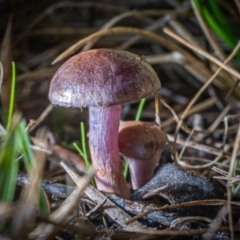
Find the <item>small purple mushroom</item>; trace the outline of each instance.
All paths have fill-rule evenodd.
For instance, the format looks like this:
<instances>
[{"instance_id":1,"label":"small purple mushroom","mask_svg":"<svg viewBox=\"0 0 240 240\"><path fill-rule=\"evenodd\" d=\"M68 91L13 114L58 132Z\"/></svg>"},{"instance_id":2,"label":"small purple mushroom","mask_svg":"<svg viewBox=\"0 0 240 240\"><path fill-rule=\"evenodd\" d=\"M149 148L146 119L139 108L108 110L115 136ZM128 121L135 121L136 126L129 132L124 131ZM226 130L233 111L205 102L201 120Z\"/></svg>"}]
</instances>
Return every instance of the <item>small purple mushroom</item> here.
<instances>
[{"instance_id":1,"label":"small purple mushroom","mask_svg":"<svg viewBox=\"0 0 240 240\"><path fill-rule=\"evenodd\" d=\"M129 163L129 167L131 176L132 187L134 191L135 190L141 187L149 181L153 176L154 171L158 164L160 159L161 154L166 144L166 135L159 127L155 122L128 121L120 125L119 136L118 140L119 142L119 150L123 157L125 161Z\"/></svg>"},{"instance_id":2,"label":"small purple mushroom","mask_svg":"<svg viewBox=\"0 0 240 240\"><path fill-rule=\"evenodd\" d=\"M53 77L50 85L49 96L50 101L54 104L66 107L89 107L89 142L92 162L97 171L95 175L95 179L98 189L104 192L113 193L124 198L130 198L130 191L128 188L122 172L122 164L120 160L118 146L118 134L121 109L121 105L136 101L154 94L160 87L160 82L157 75L151 66L144 58L128 52L124 51L109 49L95 49L77 54L66 61L58 70Z\"/></svg>"}]
</instances>

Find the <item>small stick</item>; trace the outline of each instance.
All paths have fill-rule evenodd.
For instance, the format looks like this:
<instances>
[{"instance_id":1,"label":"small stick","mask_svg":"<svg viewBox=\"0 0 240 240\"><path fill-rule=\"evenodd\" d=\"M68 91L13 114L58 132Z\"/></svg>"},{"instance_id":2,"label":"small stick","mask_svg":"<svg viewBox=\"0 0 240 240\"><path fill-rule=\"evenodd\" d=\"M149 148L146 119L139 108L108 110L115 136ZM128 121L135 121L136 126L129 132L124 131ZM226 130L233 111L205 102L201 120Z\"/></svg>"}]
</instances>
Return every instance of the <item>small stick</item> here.
<instances>
[{"instance_id":1,"label":"small stick","mask_svg":"<svg viewBox=\"0 0 240 240\"><path fill-rule=\"evenodd\" d=\"M201 103L195 105L186 113L186 117L190 116L190 115L207 109L213 106L214 104L214 102L212 98L210 98L206 100L201 102ZM174 117L175 118L170 118L162 123L162 127L164 128L170 125L175 122L176 122L176 118ZM177 116L179 119L182 116L183 112L180 112ZM161 100L165 100L161 97L160 101L164 104L165 103ZM167 107L166 104L165 106ZM171 112L173 113L172 110ZM169 109L170 111L170 108Z\"/></svg>"},{"instance_id":2,"label":"small stick","mask_svg":"<svg viewBox=\"0 0 240 240\"><path fill-rule=\"evenodd\" d=\"M192 221L194 222L199 221L203 222L203 221L207 223L212 223L213 220L210 218L198 216L190 216L186 217L180 217L176 219L171 222L170 228L177 228L177 225L182 224L185 222L189 222Z\"/></svg>"},{"instance_id":3,"label":"small stick","mask_svg":"<svg viewBox=\"0 0 240 240\"><path fill-rule=\"evenodd\" d=\"M153 32L155 30L159 28L163 28L167 23L168 22L169 22L171 18L172 17L168 14L162 17L161 17L154 22L150 25L145 28L146 31L149 31ZM127 49L135 43L142 39L142 37L143 36L137 35L130 38L126 41L124 42L118 47L115 49L123 50Z\"/></svg>"},{"instance_id":4,"label":"small stick","mask_svg":"<svg viewBox=\"0 0 240 240\"><path fill-rule=\"evenodd\" d=\"M53 109L53 105L51 104L50 103L47 107L38 118L33 125L31 125L29 129L29 133L33 131L47 116L52 110Z\"/></svg>"},{"instance_id":5,"label":"small stick","mask_svg":"<svg viewBox=\"0 0 240 240\"><path fill-rule=\"evenodd\" d=\"M107 196L102 200L103 201L99 203L92 209L87 213L85 215L86 217L90 217L90 216L101 208L102 208L105 203L106 203L107 197Z\"/></svg>"},{"instance_id":6,"label":"small stick","mask_svg":"<svg viewBox=\"0 0 240 240\"><path fill-rule=\"evenodd\" d=\"M163 186L153 190L154 191L147 192L146 194L142 195L142 199L145 199L150 198L156 195L160 192L167 188L169 185L170 184L167 184Z\"/></svg>"},{"instance_id":7,"label":"small stick","mask_svg":"<svg viewBox=\"0 0 240 240\"><path fill-rule=\"evenodd\" d=\"M180 53L176 51L173 51L173 52L162 54L149 55L145 56L147 60L150 64L157 64L173 62L177 63L181 65L183 65L184 60L185 60L184 56Z\"/></svg>"},{"instance_id":8,"label":"small stick","mask_svg":"<svg viewBox=\"0 0 240 240\"><path fill-rule=\"evenodd\" d=\"M211 125L208 129L211 133L212 132L215 130L222 120L230 110L232 106L231 105L227 105L221 113Z\"/></svg>"}]
</instances>

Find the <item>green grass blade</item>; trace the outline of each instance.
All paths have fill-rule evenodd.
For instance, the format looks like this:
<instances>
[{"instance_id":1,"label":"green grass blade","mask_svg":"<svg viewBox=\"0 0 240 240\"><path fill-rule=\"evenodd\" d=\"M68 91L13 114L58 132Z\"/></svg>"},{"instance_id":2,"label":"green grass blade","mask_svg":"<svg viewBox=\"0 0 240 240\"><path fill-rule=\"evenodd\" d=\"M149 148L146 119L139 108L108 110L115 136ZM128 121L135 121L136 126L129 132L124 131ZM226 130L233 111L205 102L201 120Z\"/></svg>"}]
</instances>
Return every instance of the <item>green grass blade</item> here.
<instances>
[{"instance_id":1,"label":"green grass blade","mask_svg":"<svg viewBox=\"0 0 240 240\"><path fill-rule=\"evenodd\" d=\"M34 161L34 156L33 152L31 148L31 145L28 133L26 132L25 127L23 124L20 124L20 128L19 129L21 136L22 141L21 142L21 152L23 155L23 159L24 165L28 173L29 173L31 169L31 165Z\"/></svg>"},{"instance_id":2,"label":"green grass blade","mask_svg":"<svg viewBox=\"0 0 240 240\"><path fill-rule=\"evenodd\" d=\"M91 166L91 163L88 157L87 149L86 144L86 136L85 127L83 122L81 122L80 125L80 131L82 147L81 149L76 143L73 143L73 145L78 152L81 157L83 157L85 163L88 170Z\"/></svg>"},{"instance_id":3,"label":"green grass blade","mask_svg":"<svg viewBox=\"0 0 240 240\"><path fill-rule=\"evenodd\" d=\"M83 152L83 157L85 161L87 168L88 169L90 168L91 164L89 160L87 151L86 142L86 138L85 127L83 122L80 123L81 135L82 148Z\"/></svg>"},{"instance_id":4,"label":"green grass blade","mask_svg":"<svg viewBox=\"0 0 240 240\"><path fill-rule=\"evenodd\" d=\"M228 25L222 12L215 0L212 0L208 2L208 3L210 7L212 12L213 12L214 16L221 26L226 26ZM229 29L225 29L226 32Z\"/></svg>"},{"instance_id":5,"label":"green grass blade","mask_svg":"<svg viewBox=\"0 0 240 240\"><path fill-rule=\"evenodd\" d=\"M125 162L124 167L123 173L125 180L127 178L129 170L129 164Z\"/></svg>"},{"instance_id":6,"label":"green grass blade","mask_svg":"<svg viewBox=\"0 0 240 240\"><path fill-rule=\"evenodd\" d=\"M83 156L85 154L83 152L77 144L78 143L73 143L73 145L77 151L78 151L79 155ZM85 161L85 160L84 159L84 161ZM86 163L85 162L85 164L86 164Z\"/></svg>"},{"instance_id":7,"label":"green grass blade","mask_svg":"<svg viewBox=\"0 0 240 240\"><path fill-rule=\"evenodd\" d=\"M214 32L218 35L220 39L221 39L232 49L233 49L236 43L232 37L228 34L230 33L225 32L225 29L219 25L207 10L206 8L203 8L203 12L202 12L205 19Z\"/></svg>"},{"instance_id":8,"label":"green grass blade","mask_svg":"<svg viewBox=\"0 0 240 240\"><path fill-rule=\"evenodd\" d=\"M91 163L88 157L88 151L86 145L87 147L86 142L86 134L85 127L83 122L81 122L80 125L80 131L82 147L81 149L76 143L73 143L73 145L78 152L80 156L84 159L85 164L88 170L91 167ZM93 179L91 182L91 183L93 186L97 186L96 185L94 181Z\"/></svg>"},{"instance_id":9,"label":"green grass blade","mask_svg":"<svg viewBox=\"0 0 240 240\"><path fill-rule=\"evenodd\" d=\"M16 81L16 67L14 62L12 62L12 75L11 84L10 99L8 113L7 127L7 131L9 131L10 126L13 114L14 107L15 101L15 97Z\"/></svg>"},{"instance_id":10,"label":"green grass blade","mask_svg":"<svg viewBox=\"0 0 240 240\"><path fill-rule=\"evenodd\" d=\"M138 107L137 112L135 119L137 121L139 121L141 117L141 115L143 111L144 106L146 102L146 98L143 98L140 102Z\"/></svg>"},{"instance_id":11,"label":"green grass blade","mask_svg":"<svg viewBox=\"0 0 240 240\"><path fill-rule=\"evenodd\" d=\"M0 200L10 202L13 200L14 193L15 189L15 185L16 177L18 170L18 161L16 161L19 152L20 142L20 137L18 129L19 125L16 123L12 123L14 124L10 124L9 129L2 147L0 151Z\"/></svg>"}]
</instances>

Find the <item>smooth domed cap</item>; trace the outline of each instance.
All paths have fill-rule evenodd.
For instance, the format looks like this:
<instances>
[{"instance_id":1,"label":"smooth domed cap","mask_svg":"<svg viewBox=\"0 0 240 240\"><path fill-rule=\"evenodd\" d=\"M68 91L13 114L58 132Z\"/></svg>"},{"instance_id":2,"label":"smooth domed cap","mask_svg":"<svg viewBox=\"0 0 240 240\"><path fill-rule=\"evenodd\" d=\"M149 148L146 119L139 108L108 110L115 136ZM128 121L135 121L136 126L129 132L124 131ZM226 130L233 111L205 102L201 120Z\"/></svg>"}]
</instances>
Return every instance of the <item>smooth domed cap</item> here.
<instances>
[{"instance_id":1,"label":"smooth domed cap","mask_svg":"<svg viewBox=\"0 0 240 240\"><path fill-rule=\"evenodd\" d=\"M118 140L119 148L120 153L129 158L141 160L150 160L154 158L155 155L159 157L164 148L166 144L166 139L164 133L155 122L128 121L120 125Z\"/></svg>"},{"instance_id":2,"label":"smooth domed cap","mask_svg":"<svg viewBox=\"0 0 240 240\"><path fill-rule=\"evenodd\" d=\"M110 49L95 49L77 54L66 61L58 70L53 77L50 85L49 98L53 104L68 107L76 107L103 106L101 107L107 106L124 104L136 101L154 94L161 86L159 78L151 66L144 57L140 57L134 54L125 51Z\"/></svg>"}]
</instances>

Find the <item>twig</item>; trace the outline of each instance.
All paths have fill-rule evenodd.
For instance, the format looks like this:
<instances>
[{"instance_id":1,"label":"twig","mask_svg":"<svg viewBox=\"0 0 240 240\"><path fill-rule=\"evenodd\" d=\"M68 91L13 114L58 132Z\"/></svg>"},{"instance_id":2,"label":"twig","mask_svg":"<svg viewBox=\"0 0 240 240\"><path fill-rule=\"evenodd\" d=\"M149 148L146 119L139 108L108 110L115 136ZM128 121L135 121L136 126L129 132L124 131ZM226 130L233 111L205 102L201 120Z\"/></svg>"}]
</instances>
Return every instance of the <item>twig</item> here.
<instances>
[{"instance_id":1,"label":"twig","mask_svg":"<svg viewBox=\"0 0 240 240\"><path fill-rule=\"evenodd\" d=\"M49 104L46 108L41 114L35 122L29 129L29 133L33 131L48 115L52 110L53 109L53 105L51 104Z\"/></svg>"},{"instance_id":2,"label":"twig","mask_svg":"<svg viewBox=\"0 0 240 240\"><path fill-rule=\"evenodd\" d=\"M183 64L185 58L184 57L182 54L176 51L173 51L173 52L162 54L150 55L146 56L147 61L151 64L159 64L163 63L174 62L179 64L182 65L182 62Z\"/></svg>"},{"instance_id":3,"label":"twig","mask_svg":"<svg viewBox=\"0 0 240 240\"><path fill-rule=\"evenodd\" d=\"M87 213L84 215L87 217L91 216L93 214L101 208L102 208L105 203L106 203L107 197L105 197L102 202L101 202L98 204L92 209Z\"/></svg>"},{"instance_id":4,"label":"twig","mask_svg":"<svg viewBox=\"0 0 240 240\"><path fill-rule=\"evenodd\" d=\"M191 43L197 46L201 47L201 45L199 41L195 38L189 30L185 27L177 20L173 18L169 21L169 25L174 29L174 31L182 37L183 37ZM202 56L199 57L203 58Z\"/></svg>"},{"instance_id":5,"label":"twig","mask_svg":"<svg viewBox=\"0 0 240 240\"><path fill-rule=\"evenodd\" d=\"M158 188L146 193L143 195L142 194L142 199L145 199L150 198L156 195L164 190L168 187L169 187L169 184L167 184L163 186Z\"/></svg>"},{"instance_id":6,"label":"twig","mask_svg":"<svg viewBox=\"0 0 240 240\"><path fill-rule=\"evenodd\" d=\"M232 93L237 86L239 85L240 81L240 79L237 79L237 80L234 84L230 90L227 94L225 98L227 99Z\"/></svg>"},{"instance_id":7,"label":"twig","mask_svg":"<svg viewBox=\"0 0 240 240\"><path fill-rule=\"evenodd\" d=\"M55 71L60 67L58 66L52 66L50 67L49 67L38 69L34 71L25 73L19 75L17 79L17 82L20 82L30 80L32 81L41 78L47 78L52 76Z\"/></svg>"},{"instance_id":8,"label":"twig","mask_svg":"<svg viewBox=\"0 0 240 240\"><path fill-rule=\"evenodd\" d=\"M232 106L231 105L227 105L223 110L221 113L216 119L209 127L208 129L211 133L212 132L215 130L222 120L230 110Z\"/></svg>"},{"instance_id":9,"label":"twig","mask_svg":"<svg viewBox=\"0 0 240 240\"><path fill-rule=\"evenodd\" d=\"M186 117L187 117L193 114L207 109L213 106L214 104L214 102L212 98L210 98L206 100L199 103L195 105L186 113ZM176 122L176 119L174 118L169 118L169 119L163 122L162 123L162 127L165 128L175 122ZM176 117L180 118L182 116L183 112L182 112L176 115L178 116Z\"/></svg>"},{"instance_id":10,"label":"twig","mask_svg":"<svg viewBox=\"0 0 240 240\"><path fill-rule=\"evenodd\" d=\"M172 221L170 228L177 228L177 225L181 224L185 222L189 222L194 221L194 222L199 221L209 223L213 222L212 221L212 219L211 218L196 216L192 216L188 217L180 217Z\"/></svg>"},{"instance_id":11,"label":"twig","mask_svg":"<svg viewBox=\"0 0 240 240\"><path fill-rule=\"evenodd\" d=\"M153 32L155 30L159 28L163 28L167 23L168 22L170 21L171 17L169 14L166 15L158 19L152 24L145 28L144 30ZM115 49L123 50L128 48L132 45L140 40L141 40L142 36L137 35L130 38Z\"/></svg>"}]
</instances>

